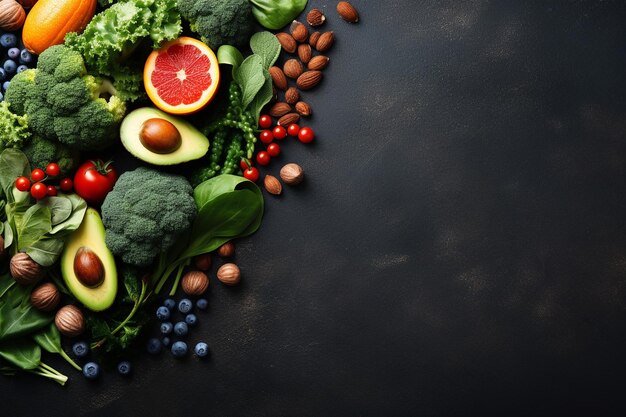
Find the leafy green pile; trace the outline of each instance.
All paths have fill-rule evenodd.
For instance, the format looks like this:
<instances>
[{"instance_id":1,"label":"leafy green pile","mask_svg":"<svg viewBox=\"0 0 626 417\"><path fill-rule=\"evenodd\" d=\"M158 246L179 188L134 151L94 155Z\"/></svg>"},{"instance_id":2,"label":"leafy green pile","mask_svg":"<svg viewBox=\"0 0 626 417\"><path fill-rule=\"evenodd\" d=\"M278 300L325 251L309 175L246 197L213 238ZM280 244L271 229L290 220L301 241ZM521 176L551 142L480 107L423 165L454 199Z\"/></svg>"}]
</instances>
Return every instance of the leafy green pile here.
<instances>
[{"instance_id":1,"label":"leafy green pile","mask_svg":"<svg viewBox=\"0 0 626 417\"><path fill-rule=\"evenodd\" d=\"M27 117L17 115L10 111L8 102L4 101L0 105L0 151L6 148L14 147L21 148L24 142L30 138L31 134L28 128Z\"/></svg>"}]
</instances>

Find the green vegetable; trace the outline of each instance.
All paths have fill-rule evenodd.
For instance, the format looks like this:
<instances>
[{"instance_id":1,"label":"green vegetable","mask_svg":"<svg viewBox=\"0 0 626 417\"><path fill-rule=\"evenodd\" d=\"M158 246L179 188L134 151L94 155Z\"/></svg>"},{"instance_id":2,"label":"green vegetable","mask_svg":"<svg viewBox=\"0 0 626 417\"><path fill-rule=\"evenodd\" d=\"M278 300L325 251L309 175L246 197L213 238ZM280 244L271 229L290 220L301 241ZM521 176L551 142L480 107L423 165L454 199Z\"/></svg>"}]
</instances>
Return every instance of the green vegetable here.
<instances>
[{"instance_id":1,"label":"green vegetable","mask_svg":"<svg viewBox=\"0 0 626 417\"><path fill-rule=\"evenodd\" d=\"M15 114L9 110L8 102L4 101L0 105L0 151L5 148L13 147L18 148L22 148L24 141L29 139L31 134L28 130L27 121L27 117Z\"/></svg>"},{"instance_id":2,"label":"green vegetable","mask_svg":"<svg viewBox=\"0 0 626 417\"><path fill-rule=\"evenodd\" d=\"M165 173L150 168L140 167L133 171L126 172L119 177L113 189L107 196L102 206L102 218L106 231L106 246L115 254L121 257L125 263L137 266L148 266L159 253L170 248L181 234L188 230L197 212L192 195L193 189L184 177Z\"/></svg>"},{"instance_id":3,"label":"green vegetable","mask_svg":"<svg viewBox=\"0 0 626 417\"><path fill-rule=\"evenodd\" d=\"M78 151L72 149L67 146L62 144L55 140L46 139L39 135L34 135L26 144L22 150L29 160L32 167L36 167L45 168L50 162L56 162L59 166L62 174L68 174L75 169L79 161L79 155Z\"/></svg>"},{"instance_id":4,"label":"green vegetable","mask_svg":"<svg viewBox=\"0 0 626 417\"><path fill-rule=\"evenodd\" d=\"M50 324L54 318L51 315L43 313L34 308L30 300L31 287L25 287L17 284L8 274L0 275L0 318L0 342L24 336L38 331Z\"/></svg>"},{"instance_id":5,"label":"green vegetable","mask_svg":"<svg viewBox=\"0 0 626 417\"><path fill-rule=\"evenodd\" d=\"M37 333L33 334L34 341L42 348L48 352L53 353L57 353L72 366L79 371L83 369L73 361L65 352L62 348L60 334L55 324L51 323L50 325Z\"/></svg>"},{"instance_id":6,"label":"green vegetable","mask_svg":"<svg viewBox=\"0 0 626 417\"><path fill-rule=\"evenodd\" d=\"M59 141L74 149L83 150L99 150L109 146L117 141L119 124L126 110L125 103L116 95L116 91L108 80L94 77L88 74L81 56L63 45L58 45L49 48L40 55L36 70L22 72L14 77L6 94L11 110L19 114L26 114L28 118L29 128L35 133L47 139ZM109 98L100 98L101 94Z\"/></svg>"},{"instance_id":7,"label":"green vegetable","mask_svg":"<svg viewBox=\"0 0 626 417\"><path fill-rule=\"evenodd\" d=\"M253 23L252 8L248 0L178 0L178 7L183 18L190 22L190 29L200 35L203 42L215 50L221 46L226 44L242 46L246 43L253 31Z\"/></svg>"},{"instance_id":8,"label":"green vegetable","mask_svg":"<svg viewBox=\"0 0 626 417\"><path fill-rule=\"evenodd\" d=\"M249 0L253 7L253 14L257 21L263 26L268 29L277 30L292 22L306 8L307 0Z\"/></svg>"}]
</instances>

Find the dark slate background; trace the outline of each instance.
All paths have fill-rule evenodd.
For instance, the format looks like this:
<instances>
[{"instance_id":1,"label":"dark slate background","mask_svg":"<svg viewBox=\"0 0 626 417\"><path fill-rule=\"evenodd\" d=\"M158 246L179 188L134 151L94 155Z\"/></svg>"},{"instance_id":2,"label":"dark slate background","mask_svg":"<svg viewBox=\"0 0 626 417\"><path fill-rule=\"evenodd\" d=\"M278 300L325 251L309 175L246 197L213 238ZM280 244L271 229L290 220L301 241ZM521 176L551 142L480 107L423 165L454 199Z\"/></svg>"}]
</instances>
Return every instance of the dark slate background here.
<instances>
[{"instance_id":1,"label":"dark slate background","mask_svg":"<svg viewBox=\"0 0 626 417\"><path fill-rule=\"evenodd\" d=\"M275 174L283 162L298 161L306 170L307 182L277 198L269 197L262 230L239 244L237 260L244 272L243 285L231 290L214 281L210 293L211 307L191 340L207 339L213 352L211 361L176 361L168 355L135 360L136 374L129 381L109 372L97 383L88 383L61 362L54 362L73 378L66 388L28 376L0 380L1 416L348 416L625 415L626 321L626 200L624 193L626 150L626 3L619 1L353 1L362 13L362 22L351 26L337 19L334 1L311 1L326 11L337 39L323 85L305 96L314 108L318 141L310 147L291 142L283 147L285 156L270 168Z\"/></svg>"}]
</instances>

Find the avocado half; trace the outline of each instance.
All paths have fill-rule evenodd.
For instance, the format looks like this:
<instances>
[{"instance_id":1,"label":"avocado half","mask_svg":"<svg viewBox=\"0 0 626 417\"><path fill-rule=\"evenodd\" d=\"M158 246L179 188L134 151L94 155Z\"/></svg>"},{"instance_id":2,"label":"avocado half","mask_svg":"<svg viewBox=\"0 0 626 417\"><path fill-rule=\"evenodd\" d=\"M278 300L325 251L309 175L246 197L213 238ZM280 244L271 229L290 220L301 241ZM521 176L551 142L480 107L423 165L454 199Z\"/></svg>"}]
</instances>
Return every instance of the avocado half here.
<instances>
[{"instance_id":1,"label":"avocado half","mask_svg":"<svg viewBox=\"0 0 626 417\"><path fill-rule=\"evenodd\" d=\"M208 152L209 146L209 140L197 129L186 121L180 118L151 107L145 107L134 110L123 119L120 129L120 135L122 143L128 152L139 159L154 165L173 165L201 158ZM146 147L142 141L141 136L142 130L145 122L153 119L162 119L172 124L178 131L180 135L180 144L178 148L168 153L160 153L154 152Z\"/></svg>"},{"instance_id":2,"label":"avocado half","mask_svg":"<svg viewBox=\"0 0 626 417\"><path fill-rule=\"evenodd\" d=\"M118 280L114 257L105 244L105 230L99 213L94 208L87 208L82 224L68 238L61 259L61 270L64 281L69 290L84 306L93 311L102 311L110 307L113 303L117 294ZM92 287L87 286L80 282L74 271L74 263L76 255L81 248L86 248L95 253L102 263L104 271L104 276L102 281L98 286Z\"/></svg>"}]
</instances>

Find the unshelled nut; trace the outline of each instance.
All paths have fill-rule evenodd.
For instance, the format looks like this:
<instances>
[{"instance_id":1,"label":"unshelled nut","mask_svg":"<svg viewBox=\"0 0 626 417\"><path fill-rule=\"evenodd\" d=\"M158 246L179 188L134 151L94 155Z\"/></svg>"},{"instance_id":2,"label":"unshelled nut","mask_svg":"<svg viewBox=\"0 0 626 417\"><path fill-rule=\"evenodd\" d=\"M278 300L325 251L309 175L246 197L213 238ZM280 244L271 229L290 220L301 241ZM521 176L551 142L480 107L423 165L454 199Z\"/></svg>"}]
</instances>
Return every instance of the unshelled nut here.
<instances>
[{"instance_id":1,"label":"unshelled nut","mask_svg":"<svg viewBox=\"0 0 626 417\"><path fill-rule=\"evenodd\" d=\"M357 23L359 20L359 15L357 11L352 4L346 1L340 1L337 5L336 9L341 18L346 21L350 23Z\"/></svg>"},{"instance_id":2,"label":"unshelled nut","mask_svg":"<svg viewBox=\"0 0 626 417\"><path fill-rule=\"evenodd\" d=\"M95 287L102 284L105 276L105 271L103 263L96 253L88 247L82 246L77 250L74 258L73 267L74 272L79 282L88 287Z\"/></svg>"},{"instance_id":3,"label":"unshelled nut","mask_svg":"<svg viewBox=\"0 0 626 417\"><path fill-rule=\"evenodd\" d=\"M184 292L188 295L195 296L199 296L203 294L208 289L209 285L209 279L207 275L203 272L199 271L191 271L186 273L183 277L181 282L181 286Z\"/></svg>"},{"instance_id":4,"label":"unshelled nut","mask_svg":"<svg viewBox=\"0 0 626 417\"><path fill-rule=\"evenodd\" d=\"M300 95L298 90L294 87L289 87L285 93L285 101L289 104L294 104L298 102L300 98Z\"/></svg>"},{"instance_id":5,"label":"unshelled nut","mask_svg":"<svg viewBox=\"0 0 626 417\"><path fill-rule=\"evenodd\" d=\"M45 274L44 268L33 260L31 258L27 253L19 252L12 257L10 263L10 272L15 281L22 285L28 285L33 284L40 280Z\"/></svg>"},{"instance_id":6,"label":"unshelled nut","mask_svg":"<svg viewBox=\"0 0 626 417\"><path fill-rule=\"evenodd\" d=\"M233 263L226 263L219 268L217 272L217 277L219 281L226 285L232 286L237 284L240 282L241 274L239 267Z\"/></svg>"},{"instance_id":7,"label":"unshelled nut","mask_svg":"<svg viewBox=\"0 0 626 417\"><path fill-rule=\"evenodd\" d=\"M291 30L291 34L295 41L300 42L304 42L307 40L308 36L308 30L305 25L298 21L293 21L290 28Z\"/></svg>"},{"instance_id":8,"label":"unshelled nut","mask_svg":"<svg viewBox=\"0 0 626 417\"><path fill-rule=\"evenodd\" d=\"M270 116L275 117L281 117L288 113L290 113L292 110L291 106L287 103L283 102L277 102L279 103L275 103L272 107L271 106L268 112L269 112Z\"/></svg>"},{"instance_id":9,"label":"unshelled nut","mask_svg":"<svg viewBox=\"0 0 626 417\"><path fill-rule=\"evenodd\" d=\"M24 23L26 16L25 11L21 4L14 0L4 0L0 2L0 29L7 31L17 31L21 29Z\"/></svg>"},{"instance_id":10,"label":"unshelled nut","mask_svg":"<svg viewBox=\"0 0 626 417\"><path fill-rule=\"evenodd\" d=\"M329 32L325 32L321 34L315 46L316 50L320 52L324 52L330 49L334 42L334 32L330 31Z\"/></svg>"},{"instance_id":11,"label":"unshelled nut","mask_svg":"<svg viewBox=\"0 0 626 417\"><path fill-rule=\"evenodd\" d=\"M286 90L287 88L287 80L284 73L283 74L283 70L276 66L272 66L269 70L270 75L272 79L274 85L277 89L282 90Z\"/></svg>"},{"instance_id":12,"label":"unshelled nut","mask_svg":"<svg viewBox=\"0 0 626 417\"><path fill-rule=\"evenodd\" d=\"M234 256L235 252L235 246L233 242L229 241L220 246L217 251L218 255L223 258L226 258Z\"/></svg>"},{"instance_id":13,"label":"unshelled nut","mask_svg":"<svg viewBox=\"0 0 626 417\"><path fill-rule=\"evenodd\" d=\"M283 32L276 34L276 36L281 46L285 51L289 53L293 53L295 52L297 47L297 43L293 37L290 34Z\"/></svg>"},{"instance_id":14,"label":"unshelled nut","mask_svg":"<svg viewBox=\"0 0 626 417\"><path fill-rule=\"evenodd\" d=\"M279 180L275 177L271 175L266 175L264 179L264 186L268 193L275 195L280 195L282 191L282 186Z\"/></svg>"},{"instance_id":15,"label":"unshelled nut","mask_svg":"<svg viewBox=\"0 0 626 417\"><path fill-rule=\"evenodd\" d=\"M307 15L306 19L309 25L316 27L321 25L325 22L326 18L322 11L316 8L312 9L311 9Z\"/></svg>"},{"instance_id":16,"label":"unshelled nut","mask_svg":"<svg viewBox=\"0 0 626 417\"><path fill-rule=\"evenodd\" d=\"M52 283L44 283L35 288L32 292L30 298L32 305L39 310L47 312L54 310L58 305L61 299L60 294L56 286Z\"/></svg>"},{"instance_id":17,"label":"unshelled nut","mask_svg":"<svg viewBox=\"0 0 626 417\"><path fill-rule=\"evenodd\" d=\"M309 38L309 45L314 48L315 48L319 39L321 35L321 33L319 32L315 32L311 34Z\"/></svg>"},{"instance_id":18,"label":"unshelled nut","mask_svg":"<svg viewBox=\"0 0 626 417\"><path fill-rule=\"evenodd\" d=\"M68 337L75 337L81 334L85 329L85 320L82 312L74 305L66 305L57 312L55 318L55 324L59 331L59 332Z\"/></svg>"},{"instance_id":19,"label":"unshelled nut","mask_svg":"<svg viewBox=\"0 0 626 417\"><path fill-rule=\"evenodd\" d=\"M297 79L304 71L304 68L301 62L296 59L290 59L285 62L283 67L283 71L286 76L293 79Z\"/></svg>"},{"instance_id":20,"label":"unshelled nut","mask_svg":"<svg viewBox=\"0 0 626 417\"><path fill-rule=\"evenodd\" d=\"M310 45L305 43L298 45L297 51L298 55L298 56L301 62L305 64L306 64L311 60L312 56L312 49Z\"/></svg>"},{"instance_id":21,"label":"unshelled nut","mask_svg":"<svg viewBox=\"0 0 626 417\"><path fill-rule=\"evenodd\" d=\"M194 259L194 266L198 269L202 271L206 271L210 269L212 262L212 258L210 253L207 253L196 256Z\"/></svg>"},{"instance_id":22,"label":"unshelled nut","mask_svg":"<svg viewBox=\"0 0 626 417\"><path fill-rule=\"evenodd\" d=\"M280 171L280 176L283 181L288 185L295 185L299 184L303 181L304 177L304 170L297 164L293 163L289 163L282 167Z\"/></svg>"},{"instance_id":23,"label":"unshelled nut","mask_svg":"<svg viewBox=\"0 0 626 417\"><path fill-rule=\"evenodd\" d=\"M325 69L328 65L329 61L329 58L323 55L320 55L313 57L309 63L308 64L308 69L311 70L321 70Z\"/></svg>"},{"instance_id":24,"label":"unshelled nut","mask_svg":"<svg viewBox=\"0 0 626 417\"><path fill-rule=\"evenodd\" d=\"M283 126L288 126L291 124L297 123L300 119L300 115L297 113L288 113L280 118L277 123L278 125Z\"/></svg>"},{"instance_id":25,"label":"unshelled nut","mask_svg":"<svg viewBox=\"0 0 626 417\"><path fill-rule=\"evenodd\" d=\"M313 71L306 71L297 79L296 84L300 90L308 90L313 88L318 85L321 81L323 76L321 71L315 70Z\"/></svg>"},{"instance_id":26,"label":"unshelled nut","mask_svg":"<svg viewBox=\"0 0 626 417\"><path fill-rule=\"evenodd\" d=\"M312 110L309 104L305 102L301 101L295 105L295 108L298 114L303 117L307 117L311 116L312 112Z\"/></svg>"}]
</instances>

